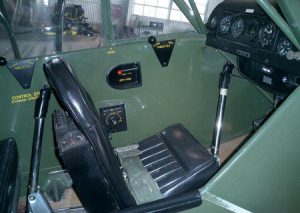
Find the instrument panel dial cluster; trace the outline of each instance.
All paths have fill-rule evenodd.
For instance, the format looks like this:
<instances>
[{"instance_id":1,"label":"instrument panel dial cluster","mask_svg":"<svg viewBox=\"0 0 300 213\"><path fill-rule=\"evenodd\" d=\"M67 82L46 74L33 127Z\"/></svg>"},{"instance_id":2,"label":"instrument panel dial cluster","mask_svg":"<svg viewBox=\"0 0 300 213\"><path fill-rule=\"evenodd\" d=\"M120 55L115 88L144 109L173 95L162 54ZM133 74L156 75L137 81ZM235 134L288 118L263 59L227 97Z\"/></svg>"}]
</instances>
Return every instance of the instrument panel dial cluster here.
<instances>
[{"instance_id":1,"label":"instrument panel dial cluster","mask_svg":"<svg viewBox=\"0 0 300 213\"><path fill-rule=\"evenodd\" d=\"M218 28L217 32L217 36L226 39L234 40L236 42L243 43L247 43L255 46L256 47L268 50L272 50L274 44L279 31L275 24L269 20L264 17L254 15L242 14L233 14L229 12L225 12L221 17Z\"/></svg>"},{"instance_id":2,"label":"instrument panel dial cluster","mask_svg":"<svg viewBox=\"0 0 300 213\"><path fill-rule=\"evenodd\" d=\"M236 14L228 12L223 12L219 22L217 16L213 17L210 24L210 28L216 30L216 35L217 37L237 43L244 44L270 52L280 57L285 57L288 52L295 49L294 45L287 38L269 18L260 15L256 15L242 14L240 13Z\"/></svg>"},{"instance_id":3,"label":"instrument panel dial cluster","mask_svg":"<svg viewBox=\"0 0 300 213\"><path fill-rule=\"evenodd\" d=\"M290 93L296 86L300 85L300 76L299 72L300 62L300 54L297 49L287 37L254 0L241 1L229 0L221 3L213 10L206 24L208 30L206 44L207 45L238 56L238 67L241 74L246 78L266 90L284 96ZM274 1L270 1L275 10L279 9L278 4Z\"/></svg>"}]
</instances>

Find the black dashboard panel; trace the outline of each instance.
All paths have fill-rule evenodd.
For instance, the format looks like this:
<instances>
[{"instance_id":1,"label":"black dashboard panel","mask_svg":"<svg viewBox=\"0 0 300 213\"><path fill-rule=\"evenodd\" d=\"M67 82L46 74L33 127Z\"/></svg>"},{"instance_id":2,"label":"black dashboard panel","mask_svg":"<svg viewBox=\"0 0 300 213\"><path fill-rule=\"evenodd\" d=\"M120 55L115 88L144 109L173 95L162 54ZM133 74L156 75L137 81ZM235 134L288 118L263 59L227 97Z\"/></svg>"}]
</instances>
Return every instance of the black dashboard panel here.
<instances>
[{"instance_id":1,"label":"black dashboard panel","mask_svg":"<svg viewBox=\"0 0 300 213\"><path fill-rule=\"evenodd\" d=\"M243 76L252 82L255 83L264 89L278 95L283 96L289 95L300 83L300 76L295 75L282 70L275 69L254 61L248 59L244 57L238 57L238 64L239 70L242 76Z\"/></svg>"},{"instance_id":2,"label":"black dashboard panel","mask_svg":"<svg viewBox=\"0 0 300 213\"><path fill-rule=\"evenodd\" d=\"M239 64L240 72L247 78L253 82L266 89L277 94L288 94L297 83L298 75L300 75L300 61L292 60L287 60L286 54L290 51L297 51L297 49L264 12L254 0L225 0L214 9L206 25L208 31L206 43L208 45L236 55L243 58ZM262 66L273 71L270 73L262 73ZM274 1L272 1L273 6L280 12ZM255 66L244 65L243 63L253 63ZM267 75L263 82L260 76ZM290 78L294 79L293 82L289 82ZM288 84L288 88L281 89ZM250 66L252 70L249 72ZM251 76L247 75L251 72ZM265 85L268 80L267 86ZM281 79L278 79L280 75ZM278 85L280 83L283 85Z\"/></svg>"}]
</instances>

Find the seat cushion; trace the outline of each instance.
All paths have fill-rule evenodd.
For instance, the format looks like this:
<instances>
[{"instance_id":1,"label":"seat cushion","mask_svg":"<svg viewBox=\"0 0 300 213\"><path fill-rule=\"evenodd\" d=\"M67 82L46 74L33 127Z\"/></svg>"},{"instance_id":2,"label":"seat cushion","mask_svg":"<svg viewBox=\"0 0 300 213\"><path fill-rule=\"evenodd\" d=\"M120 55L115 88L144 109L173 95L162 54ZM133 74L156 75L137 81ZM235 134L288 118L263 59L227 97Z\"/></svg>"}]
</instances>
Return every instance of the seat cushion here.
<instances>
[{"instance_id":1,"label":"seat cushion","mask_svg":"<svg viewBox=\"0 0 300 213\"><path fill-rule=\"evenodd\" d=\"M199 143L183 125L179 124L175 124L165 129L161 132L138 143L141 153L139 156L143 164L157 183L161 192L165 197L185 192L199 188L204 185L213 174L219 169L219 165L215 158Z\"/></svg>"}]
</instances>

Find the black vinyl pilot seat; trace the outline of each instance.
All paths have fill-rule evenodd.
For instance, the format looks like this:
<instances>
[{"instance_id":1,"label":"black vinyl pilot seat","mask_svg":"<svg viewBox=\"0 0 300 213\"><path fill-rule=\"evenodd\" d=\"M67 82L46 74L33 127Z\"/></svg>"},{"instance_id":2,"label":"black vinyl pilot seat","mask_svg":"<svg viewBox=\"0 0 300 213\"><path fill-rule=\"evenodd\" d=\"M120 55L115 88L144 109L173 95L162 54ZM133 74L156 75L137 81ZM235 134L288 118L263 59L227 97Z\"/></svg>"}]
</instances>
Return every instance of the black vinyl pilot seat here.
<instances>
[{"instance_id":1,"label":"black vinyl pilot seat","mask_svg":"<svg viewBox=\"0 0 300 213\"><path fill-rule=\"evenodd\" d=\"M113 148L99 118L96 108L87 92L80 83L69 64L63 58L57 57L45 63L44 68L48 81L56 94L65 111L56 111L53 115L53 121L58 151L64 167L68 170L74 183L74 188L85 209L89 212L110 212L114 211L127 212L146 212L152 209L164 209L160 212L171 211L173 205L179 207L181 202L185 205L192 207L201 204L201 199L198 189L207 182L210 177L219 169L219 163L191 134L182 124L173 124L160 132L133 145L123 147Z\"/></svg>"}]
</instances>

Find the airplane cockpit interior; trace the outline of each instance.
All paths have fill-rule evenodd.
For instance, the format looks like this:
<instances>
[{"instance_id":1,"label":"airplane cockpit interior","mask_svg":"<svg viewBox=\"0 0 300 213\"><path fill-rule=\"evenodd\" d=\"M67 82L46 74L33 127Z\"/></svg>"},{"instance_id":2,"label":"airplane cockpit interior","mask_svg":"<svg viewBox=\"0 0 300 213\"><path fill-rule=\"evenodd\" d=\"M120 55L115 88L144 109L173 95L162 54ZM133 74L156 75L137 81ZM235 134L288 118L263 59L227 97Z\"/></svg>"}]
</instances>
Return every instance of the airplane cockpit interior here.
<instances>
[{"instance_id":1,"label":"airplane cockpit interior","mask_svg":"<svg viewBox=\"0 0 300 213\"><path fill-rule=\"evenodd\" d=\"M103 213L232 212L236 213L261 212L300 212L298 196L300 190L299 167L300 133L300 112L298 108L300 101L300 0L294 0L82 0L0 0L0 118L0 212L30 213Z\"/></svg>"}]
</instances>

